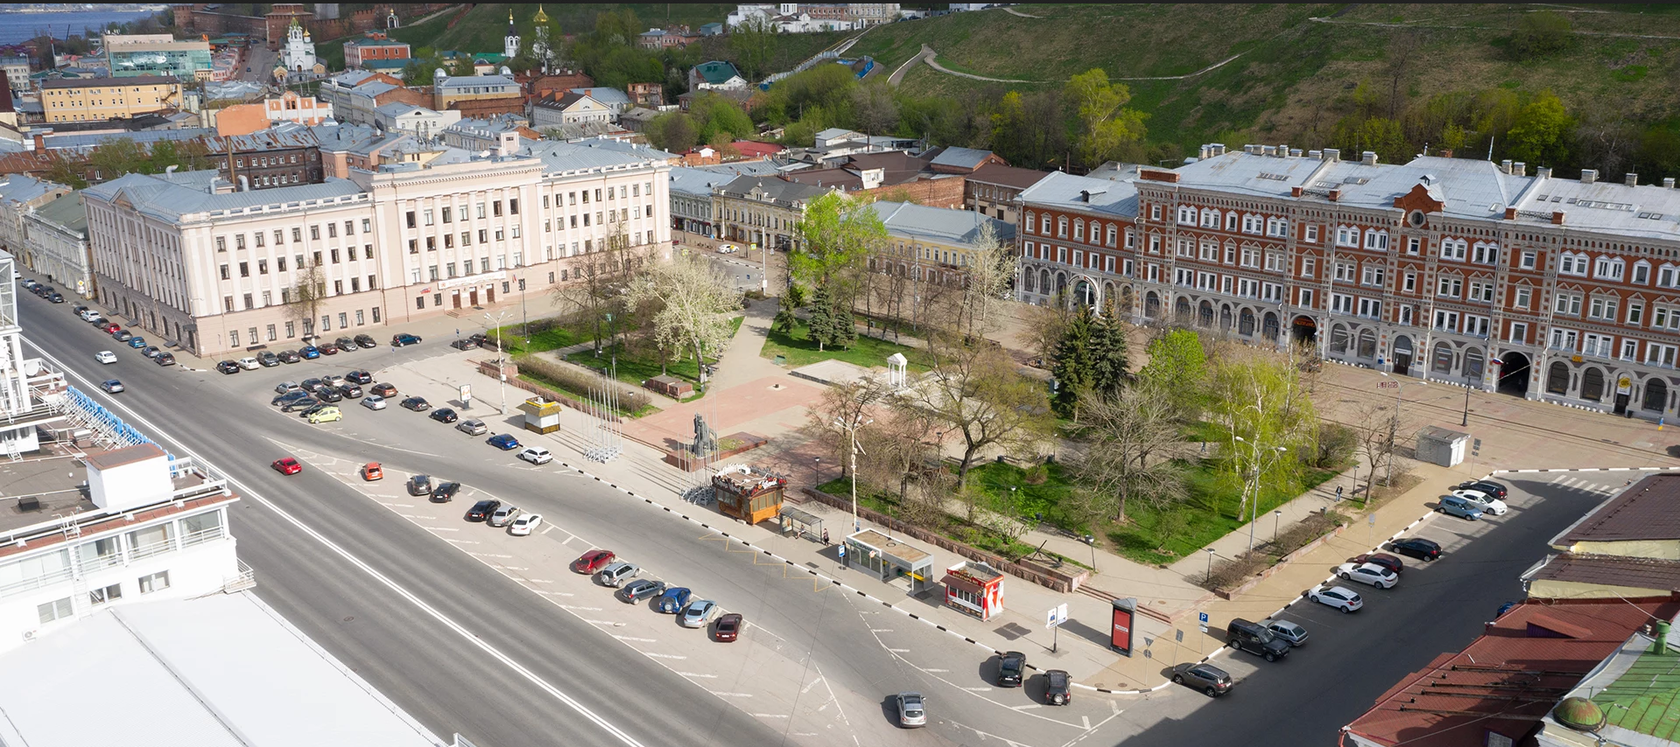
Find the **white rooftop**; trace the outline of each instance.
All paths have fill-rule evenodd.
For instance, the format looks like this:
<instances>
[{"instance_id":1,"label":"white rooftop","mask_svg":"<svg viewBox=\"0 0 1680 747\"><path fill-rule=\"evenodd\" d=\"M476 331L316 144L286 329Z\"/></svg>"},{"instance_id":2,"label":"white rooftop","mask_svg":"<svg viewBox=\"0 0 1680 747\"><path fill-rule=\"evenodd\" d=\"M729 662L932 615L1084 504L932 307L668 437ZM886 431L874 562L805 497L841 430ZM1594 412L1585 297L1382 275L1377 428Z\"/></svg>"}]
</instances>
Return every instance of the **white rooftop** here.
<instances>
[{"instance_id":1,"label":"white rooftop","mask_svg":"<svg viewBox=\"0 0 1680 747\"><path fill-rule=\"evenodd\" d=\"M131 747L288 747L305 744L315 747L438 747L442 742L250 593L117 606L0 656L0 744L36 747L88 747L95 744Z\"/></svg>"}]
</instances>

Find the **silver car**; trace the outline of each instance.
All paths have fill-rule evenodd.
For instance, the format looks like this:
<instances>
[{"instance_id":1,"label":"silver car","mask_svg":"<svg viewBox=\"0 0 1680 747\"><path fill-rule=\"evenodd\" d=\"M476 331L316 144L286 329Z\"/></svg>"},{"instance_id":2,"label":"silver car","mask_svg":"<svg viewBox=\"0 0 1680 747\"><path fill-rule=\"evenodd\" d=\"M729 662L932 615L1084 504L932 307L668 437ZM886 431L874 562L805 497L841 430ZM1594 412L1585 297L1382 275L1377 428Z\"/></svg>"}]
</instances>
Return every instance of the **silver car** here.
<instances>
[{"instance_id":1,"label":"silver car","mask_svg":"<svg viewBox=\"0 0 1680 747\"><path fill-rule=\"evenodd\" d=\"M487 426L482 420L474 419L468 419L460 422L456 425L456 429L473 436L482 435L488 432Z\"/></svg>"},{"instance_id":2,"label":"silver car","mask_svg":"<svg viewBox=\"0 0 1680 747\"><path fill-rule=\"evenodd\" d=\"M1294 647L1302 646L1308 640L1308 633L1301 625L1285 620L1268 619L1261 622L1262 626L1266 628L1276 636L1288 642Z\"/></svg>"},{"instance_id":3,"label":"silver car","mask_svg":"<svg viewBox=\"0 0 1680 747\"><path fill-rule=\"evenodd\" d=\"M626 580L640 574L639 566L623 561L616 561L596 573L596 579L605 586L618 587Z\"/></svg>"},{"instance_id":4,"label":"silver car","mask_svg":"<svg viewBox=\"0 0 1680 747\"><path fill-rule=\"evenodd\" d=\"M899 714L899 722L902 728L916 728L925 726L927 722L925 708L926 700L920 693L912 692L905 692L897 694L896 698Z\"/></svg>"},{"instance_id":5,"label":"silver car","mask_svg":"<svg viewBox=\"0 0 1680 747\"><path fill-rule=\"evenodd\" d=\"M488 524L493 527L501 527L506 526L512 522L520 513L520 509L511 505L504 504L497 508L487 520Z\"/></svg>"}]
</instances>

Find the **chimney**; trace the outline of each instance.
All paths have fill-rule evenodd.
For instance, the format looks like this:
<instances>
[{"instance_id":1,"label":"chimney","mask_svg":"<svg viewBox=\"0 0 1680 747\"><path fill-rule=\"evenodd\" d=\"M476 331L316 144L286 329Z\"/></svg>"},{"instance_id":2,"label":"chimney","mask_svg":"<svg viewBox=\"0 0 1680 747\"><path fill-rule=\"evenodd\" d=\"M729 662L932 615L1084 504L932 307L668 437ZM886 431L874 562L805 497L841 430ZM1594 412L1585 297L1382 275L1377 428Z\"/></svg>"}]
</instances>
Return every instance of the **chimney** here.
<instances>
[{"instance_id":1,"label":"chimney","mask_svg":"<svg viewBox=\"0 0 1680 747\"><path fill-rule=\"evenodd\" d=\"M1322 160L1323 156L1323 150L1308 150L1305 155L1309 158L1317 160Z\"/></svg>"},{"instance_id":2,"label":"chimney","mask_svg":"<svg viewBox=\"0 0 1680 747\"><path fill-rule=\"evenodd\" d=\"M1512 166L1512 174L1516 176L1526 177L1526 162L1514 162Z\"/></svg>"},{"instance_id":3,"label":"chimney","mask_svg":"<svg viewBox=\"0 0 1680 747\"><path fill-rule=\"evenodd\" d=\"M1297 198L1302 196L1304 191L1302 186L1291 186L1291 196Z\"/></svg>"},{"instance_id":4,"label":"chimney","mask_svg":"<svg viewBox=\"0 0 1680 747\"><path fill-rule=\"evenodd\" d=\"M37 133L33 135L33 140L34 150L39 153L44 153L46 150L44 143L43 134Z\"/></svg>"},{"instance_id":5,"label":"chimney","mask_svg":"<svg viewBox=\"0 0 1680 747\"><path fill-rule=\"evenodd\" d=\"M1302 149L1294 148L1289 149L1289 156L1298 158L1302 157L1303 153Z\"/></svg>"},{"instance_id":6,"label":"chimney","mask_svg":"<svg viewBox=\"0 0 1680 747\"><path fill-rule=\"evenodd\" d=\"M1260 155L1262 146L1255 144L1245 144L1244 148L1244 152L1251 155Z\"/></svg>"},{"instance_id":7,"label":"chimney","mask_svg":"<svg viewBox=\"0 0 1680 747\"><path fill-rule=\"evenodd\" d=\"M1504 220L1514 220L1517 216L1517 208L1513 207L1506 207L1504 214Z\"/></svg>"},{"instance_id":8,"label":"chimney","mask_svg":"<svg viewBox=\"0 0 1680 747\"><path fill-rule=\"evenodd\" d=\"M1663 188L1668 189L1675 189L1675 179L1671 177L1662 179L1662 184Z\"/></svg>"},{"instance_id":9,"label":"chimney","mask_svg":"<svg viewBox=\"0 0 1680 747\"><path fill-rule=\"evenodd\" d=\"M1327 161L1339 161L1339 149L1330 148L1323 150L1323 159Z\"/></svg>"},{"instance_id":10,"label":"chimney","mask_svg":"<svg viewBox=\"0 0 1680 747\"><path fill-rule=\"evenodd\" d=\"M1341 191L1340 189L1331 189L1328 193L1328 200L1332 202L1338 201Z\"/></svg>"},{"instance_id":11,"label":"chimney","mask_svg":"<svg viewBox=\"0 0 1680 747\"><path fill-rule=\"evenodd\" d=\"M1289 154L1290 150L1287 144L1279 144L1276 149L1276 155L1279 157L1284 157Z\"/></svg>"},{"instance_id":12,"label":"chimney","mask_svg":"<svg viewBox=\"0 0 1680 747\"><path fill-rule=\"evenodd\" d=\"M1274 147L1267 145L1261 145L1259 147L1261 155L1268 156L1272 156L1276 155Z\"/></svg>"},{"instance_id":13,"label":"chimney","mask_svg":"<svg viewBox=\"0 0 1680 747\"><path fill-rule=\"evenodd\" d=\"M1211 145L1215 151L1213 155L1218 156L1226 155L1227 150L1226 145L1222 143L1215 143Z\"/></svg>"},{"instance_id":14,"label":"chimney","mask_svg":"<svg viewBox=\"0 0 1680 747\"><path fill-rule=\"evenodd\" d=\"M1449 159L1454 157L1454 151L1449 148L1442 148L1439 153L1439 157Z\"/></svg>"},{"instance_id":15,"label":"chimney","mask_svg":"<svg viewBox=\"0 0 1680 747\"><path fill-rule=\"evenodd\" d=\"M1580 180L1582 184L1591 184L1596 181L1597 171L1592 169L1585 169L1581 171Z\"/></svg>"},{"instance_id":16,"label":"chimney","mask_svg":"<svg viewBox=\"0 0 1680 747\"><path fill-rule=\"evenodd\" d=\"M1631 187L1638 186L1638 173L1627 173L1625 176L1625 185Z\"/></svg>"},{"instance_id":17,"label":"chimney","mask_svg":"<svg viewBox=\"0 0 1680 747\"><path fill-rule=\"evenodd\" d=\"M1560 210L1554 210L1552 213L1552 217L1551 221L1553 225L1563 225L1565 221L1565 212Z\"/></svg>"},{"instance_id":18,"label":"chimney","mask_svg":"<svg viewBox=\"0 0 1680 747\"><path fill-rule=\"evenodd\" d=\"M1542 179L1550 179L1553 170L1549 167L1537 167L1537 178Z\"/></svg>"},{"instance_id":19,"label":"chimney","mask_svg":"<svg viewBox=\"0 0 1680 747\"><path fill-rule=\"evenodd\" d=\"M1505 159L1500 162L1499 168L1501 172L1508 175L1512 173L1513 160Z\"/></svg>"},{"instance_id":20,"label":"chimney","mask_svg":"<svg viewBox=\"0 0 1680 747\"><path fill-rule=\"evenodd\" d=\"M1378 160L1376 152L1371 151L1364 151L1361 155L1361 162L1363 165L1372 166L1376 165Z\"/></svg>"},{"instance_id":21,"label":"chimney","mask_svg":"<svg viewBox=\"0 0 1680 747\"><path fill-rule=\"evenodd\" d=\"M1213 148L1208 144L1202 144L1199 149L1198 156L1199 160L1206 160L1212 156Z\"/></svg>"}]
</instances>

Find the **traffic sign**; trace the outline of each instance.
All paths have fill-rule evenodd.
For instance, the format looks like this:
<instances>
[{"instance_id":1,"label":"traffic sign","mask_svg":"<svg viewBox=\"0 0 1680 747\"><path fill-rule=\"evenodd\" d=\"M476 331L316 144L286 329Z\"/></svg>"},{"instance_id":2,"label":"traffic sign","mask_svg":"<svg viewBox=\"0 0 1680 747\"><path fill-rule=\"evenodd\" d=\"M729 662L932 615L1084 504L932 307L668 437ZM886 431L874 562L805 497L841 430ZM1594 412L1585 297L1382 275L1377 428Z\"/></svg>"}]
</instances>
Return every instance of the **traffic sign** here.
<instances>
[{"instance_id":1,"label":"traffic sign","mask_svg":"<svg viewBox=\"0 0 1680 747\"><path fill-rule=\"evenodd\" d=\"M1057 627L1067 620L1068 608L1066 602L1048 609L1046 627L1049 628Z\"/></svg>"},{"instance_id":2,"label":"traffic sign","mask_svg":"<svg viewBox=\"0 0 1680 747\"><path fill-rule=\"evenodd\" d=\"M1206 625L1209 621L1209 617L1208 613L1204 612L1200 612L1198 615L1199 623Z\"/></svg>"}]
</instances>

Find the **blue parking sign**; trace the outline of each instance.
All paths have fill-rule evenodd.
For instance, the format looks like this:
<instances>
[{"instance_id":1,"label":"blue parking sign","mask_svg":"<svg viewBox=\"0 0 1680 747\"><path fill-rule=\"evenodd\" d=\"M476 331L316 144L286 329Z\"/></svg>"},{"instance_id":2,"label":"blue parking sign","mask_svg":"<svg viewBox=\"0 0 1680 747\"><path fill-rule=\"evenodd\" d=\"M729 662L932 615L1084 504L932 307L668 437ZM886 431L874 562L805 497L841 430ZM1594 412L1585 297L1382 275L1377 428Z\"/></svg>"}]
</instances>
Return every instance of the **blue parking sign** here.
<instances>
[{"instance_id":1,"label":"blue parking sign","mask_svg":"<svg viewBox=\"0 0 1680 747\"><path fill-rule=\"evenodd\" d=\"M1209 621L1209 617L1208 613L1204 612L1198 613L1199 623L1206 625Z\"/></svg>"}]
</instances>

